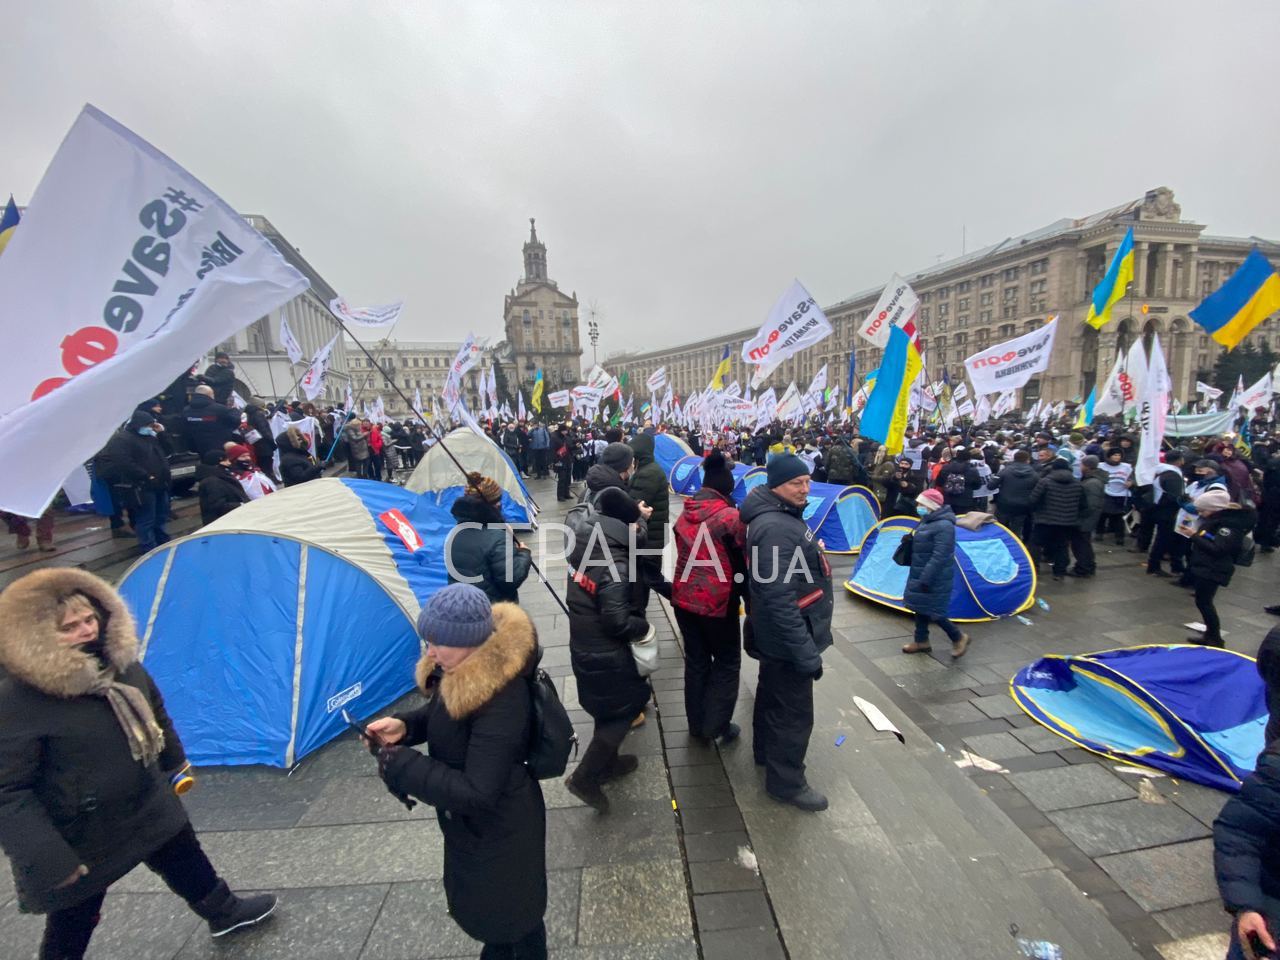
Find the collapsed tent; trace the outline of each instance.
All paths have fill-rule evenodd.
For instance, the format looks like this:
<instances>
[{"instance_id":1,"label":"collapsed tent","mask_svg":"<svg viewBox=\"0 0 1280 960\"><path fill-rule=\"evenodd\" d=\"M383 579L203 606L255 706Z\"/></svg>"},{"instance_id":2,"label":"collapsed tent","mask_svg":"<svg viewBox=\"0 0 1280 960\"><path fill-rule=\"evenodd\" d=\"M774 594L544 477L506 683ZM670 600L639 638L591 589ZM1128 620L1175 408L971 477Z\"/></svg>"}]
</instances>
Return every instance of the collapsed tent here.
<instances>
[{"instance_id":1,"label":"collapsed tent","mask_svg":"<svg viewBox=\"0 0 1280 960\"><path fill-rule=\"evenodd\" d=\"M489 438L467 427L461 427L452 431L426 451L405 484L405 489L420 494L432 494L437 505L448 509L465 492L465 481L461 471L449 454L453 455L467 472L478 472L495 480L502 489L502 515L509 524L522 527L536 527L537 505L525 486L518 469L505 452Z\"/></svg>"},{"instance_id":2,"label":"collapsed tent","mask_svg":"<svg viewBox=\"0 0 1280 960\"><path fill-rule=\"evenodd\" d=\"M691 496L701 490L703 477L703 457L696 455L690 455L681 458L675 462L668 472L668 480L672 491L681 496ZM743 480L751 468L741 463L734 463L732 470L736 483L734 493L734 501L741 502L739 494Z\"/></svg>"},{"instance_id":3,"label":"collapsed tent","mask_svg":"<svg viewBox=\"0 0 1280 960\"><path fill-rule=\"evenodd\" d=\"M1168 644L1117 649L1081 656L1047 656L1020 670L1011 681L1011 696L1026 713L1049 729L1077 745L1110 758L1146 765L1220 790L1238 791L1242 780L1253 771L1257 755L1263 748L1268 713L1264 686L1253 659L1233 651L1196 645Z\"/></svg>"},{"instance_id":4,"label":"collapsed tent","mask_svg":"<svg viewBox=\"0 0 1280 960\"><path fill-rule=\"evenodd\" d=\"M826 553L855 553L859 551L863 538L880 518L880 505L874 493L867 487L811 482L809 498L802 517L815 535L823 541ZM748 471L741 484L743 499L751 489L767 480L767 467L757 466ZM735 498L740 505L742 501L735 487Z\"/></svg>"},{"instance_id":5,"label":"collapsed tent","mask_svg":"<svg viewBox=\"0 0 1280 960\"><path fill-rule=\"evenodd\" d=\"M998 523L989 522L974 530L956 524L956 570L948 610L949 619L962 622L978 622L1016 615L1033 604L1036 587L1035 567L1025 546L1012 532ZM870 529L861 544L859 557L845 588L859 596L898 610L912 612L903 601L909 568L894 563L893 555L904 535L915 531L918 518L895 516L882 520Z\"/></svg>"},{"instance_id":6,"label":"collapsed tent","mask_svg":"<svg viewBox=\"0 0 1280 960\"><path fill-rule=\"evenodd\" d=\"M659 432L654 435L654 460L669 478L672 469L678 460L693 455L692 449L679 437L666 433Z\"/></svg>"},{"instance_id":7,"label":"collapsed tent","mask_svg":"<svg viewBox=\"0 0 1280 960\"><path fill-rule=\"evenodd\" d=\"M190 535L164 544L133 564L118 588L142 628L140 656L158 685L193 764L265 764L287 768L345 730L341 708L364 719L410 690L421 646L415 627L421 604L446 582L444 543L454 521L444 508L396 486L368 480L323 478L252 501Z\"/></svg>"}]
</instances>

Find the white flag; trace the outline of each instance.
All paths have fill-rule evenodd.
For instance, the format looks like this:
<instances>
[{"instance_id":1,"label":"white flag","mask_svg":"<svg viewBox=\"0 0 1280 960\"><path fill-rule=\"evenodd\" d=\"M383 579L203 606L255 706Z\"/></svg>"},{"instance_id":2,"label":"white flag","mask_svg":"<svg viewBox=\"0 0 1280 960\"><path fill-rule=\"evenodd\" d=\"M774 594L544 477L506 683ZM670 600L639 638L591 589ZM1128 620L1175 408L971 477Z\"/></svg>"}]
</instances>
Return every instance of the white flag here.
<instances>
[{"instance_id":1,"label":"white flag","mask_svg":"<svg viewBox=\"0 0 1280 960\"><path fill-rule=\"evenodd\" d=\"M646 379L646 384L651 394L655 394L666 385L666 375L665 366L661 366Z\"/></svg>"},{"instance_id":2,"label":"white flag","mask_svg":"<svg viewBox=\"0 0 1280 960\"><path fill-rule=\"evenodd\" d=\"M1138 412L1144 393L1144 385L1147 378L1148 362L1142 339L1138 337L1130 347L1124 367L1119 376L1120 391L1122 400L1122 412L1127 417Z\"/></svg>"},{"instance_id":3,"label":"white flag","mask_svg":"<svg viewBox=\"0 0 1280 960\"><path fill-rule=\"evenodd\" d=\"M788 420L803 410L803 406L800 393L794 381L792 381L781 399L777 404L776 413L776 419Z\"/></svg>"},{"instance_id":4,"label":"white flag","mask_svg":"<svg viewBox=\"0 0 1280 960\"><path fill-rule=\"evenodd\" d=\"M744 361L756 367L750 384L757 388L777 366L788 358L825 339L832 331L831 325L814 299L796 279L779 300L773 305L767 319L754 338L744 343L741 354Z\"/></svg>"},{"instance_id":5,"label":"white flag","mask_svg":"<svg viewBox=\"0 0 1280 960\"><path fill-rule=\"evenodd\" d=\"M287 322L286 316L282 312L280 322L280 329L279 333L281 341L289 357L291 364L300 363L303 359L304 355L302 347L293 334Z\"/></svg>"},{"instance_id":6,"label":"white flag","mask_svg":"<svg viewBox=\"0 0 1280 960\"><path fill-rule=\"evenodd\" d=\"M568 408L571 400L570 392L566 390L561 390L550 393L548 398L550 405L554 408Z\"/></svg>"},{"instance_id":7,"label":"white flag","mask_svg":"<svg viewBox=\"0 0 1280 960\"><path fill-rule=\"evenodd\" d=\"M1153 338L1150 360L1145 374L1144 393L1139 406L1139 449L1135 472L1136 484L1141 485L1152 483L1160 460L1159 455L1168 412L1170 385L1163 353L1157 333Z\"/></svg>"},{"instance_id":8,"label":"white flag","mask_svg":"<svg viewBox=\"0 0 1280 960\"><path fill-rule=\"evenodd\" d=\"M1229 400L1227 405L1228 409L1235 411L1239 409L1244 392L1244 387L1242 373L1238 377L1237 383Z\"/></svg>"},{"instance_id":9,"label":"white flag","mask_svg":"<svg viewBox=\"0 0 1280 960\"><path fill-rule=\"evenodd\" d=\"M348 380L346 386L346 391L344 405L344 409L349 413L354 412L354 399L351 380Z\"/></svg>"},{"instance_id":10,"label":"white flag","mask_svg":"<svg viewBox=\"0 0 1280 960\"><path fill-rule=\"evenodd\" d=\"M142 398L157 394L198 356L307 289L307 280L227 204L178 164L95 108L86 105L51 162L0 262L0 308L9 362L0 381L0 450L24 450L24 466L10 475L0 489L0 509L39 517L71 471L90 459Z\"/></svg>"},{"instance_id":11,"label":"white flag","mask_svg":"<svg viewBox=\"0 0 1280 960\"><path fill-rule=\"evenodd\" d=\"M1058 317L1054 316L1041 327L1020 337L990 347L965 359L964 366L977 394L994 393L1002 390L1021 388L1035 375L1047 369L1054 342Z\"/></svg>"},{"instance_id":12,"label":"white flag","mask_svg":"<svg viewBox=\"0 0 1280 960\"><path fill-rule=\"evenodd\" d=\"M821 405L823 401L822 398L827 386L828 366L825 362L813 379L805 393L815 404Z\"/></svg>"},{"instance_id":13,"label":"white flag","mask_svg":"<svg viewBox=\"0 0 1280 960\"><path fill-rule=\"evenodd\" d=\"M342 320L349 321L368 328L389 326L397 320L403 306L403 301L386 305L360 308L351 306L344 298L338 297L329 302L331 311Z\"/></svg>"},{"instance_id":14,"label":"white flag","mask_svg":"<svg viewBox=\"0 0 1280 960\"><path fill-rule=\"evenodd\" d=\"M1122 381L1126 360L1124 354L1118 352L1109 375L1097 394L1094 409L1094 416L1103 415L1114 416L1122 413L1124 406L1124 389Z\"/></svg>"},{"instance_id":15,"label":"white flag","mask_svg":"<svg viewBox=\"0 0 1280 960\"><path fill-rule=\"evenodd\" d=\"M523 422L523 421L527 420L527 413L523 398L523 390L518 388L517 391L517 396L518 400L517 405L518 419Z\"/></svg>"},{"instance_id":16,"label":"white flag","mask_svg":"<svg viewBox=\"0 0 1280 960\"><path fill-rule=\"evenodd\" d=\"M1251 412L1258 407L1269 407L1271 402L1273 390L1271 371L1269 371L1242 393L1239 405Z\"/></svg>"},{"instance_id":17,"label":"white flag","mask_svg":"<svg viewBox=\"0 0 1280 960\"><path fill-rule=\"evenodd\" d=\"M887 346L891 327L896 326L903 327L917 315L920 301L908 283L895 273L884 290L878 302L862 323L858 331L859 335L881 349Z\"/></svg>"},{"instance_id":18,"label":"white flag","mask_svg":"<svg viewBox=\"0 0 1280 960\"><path fill-rule=\"evenodd\" d=\"M323 390L324 380L331 351L339 335L337 334L314 357L310 366L299 382L299 386L308 400L314 400Z\"/></svg>"},{"instance_id":19,"label":"white flag","mask_svg":"<svg viewBox=\"0 0 1280 960\"><path fill-rule=\"evenodd\" d=\"M1222 390L1197 380L1196 385L1196 391L1210 401L1218 398L1223 394Z\"/></svg>"},{"instance_id":20,"label":"white flag","mask_svg":"<svg viewBox=\"0 0 1280 960\"><path fill-rule=\"evenodd\" d=\"M422 400L419 388L415 388L413 399L413 411L418 414L421 415L423 411Z\"/></svg>"},{"instance_id":21,"label":"white flag","mask_svg":"<svg viewBox=\"0 0 1280 960\"><path fill-rule=\"evenodd\" d=\"M247 405L245 401L238 392L233 389L230 394L230 400L235 408L243 410Z\"/></svg>"},{"instance_id":22,"label":"white flag","mask_svg":"<svg viewBox=\"0 0 1280 960\"><path fill-rule=\"evenodd\" d=\"M992 408L992 415L997 418L1003 417L1014 409L1016 402L1016 392L1012 390L1007 390L1000 393Z\"/></svg>"},{"instance_id":23,"label":"white flag","mask_svg":"<svg viewBox=\"0 0 1280 960\"><path fill-rule=\"evenodd\" d=\"M973 418L976 424L982 424L991 419L992 409L992 402L989 395L984 395L979 398Z\"/></svg>"}]
</instances>

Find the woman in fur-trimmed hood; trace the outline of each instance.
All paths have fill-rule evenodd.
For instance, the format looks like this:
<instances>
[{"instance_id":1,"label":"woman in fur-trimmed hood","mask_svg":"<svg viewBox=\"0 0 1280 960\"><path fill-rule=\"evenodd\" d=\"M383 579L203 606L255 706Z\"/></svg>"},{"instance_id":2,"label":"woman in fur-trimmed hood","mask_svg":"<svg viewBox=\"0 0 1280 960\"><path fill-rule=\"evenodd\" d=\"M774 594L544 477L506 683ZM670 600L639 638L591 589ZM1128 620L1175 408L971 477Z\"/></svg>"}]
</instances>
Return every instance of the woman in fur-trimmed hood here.
<instances>
[{"instance_id":1,"label":"woman in fur-trimmed hood","mask_svg":"<svg viewBox=\"0 0 1280 960\"><path fill-rule=\"evenodd\" d=\"M494 603L476 586L456 582L435 593L419 615L418 632L429 647L417 666L416 680L428 703L419 709L371 722L367 729L385 744L378 752L380 774L394 794L415 797L434 807L444 839L444 885L451 915L466 934L486 944L485 956L546 957L544 916L547 894L545 859L545 807L540 786L525 765L531 742L532 705L528 680L540 659L536 631L528 615L513 603ZM426 756L408 747L426 742Z\"/></svg>"},{"instance_id":2,"label":"woman in fur-trimmed hood","mask_svg":"<svg viewBox=\"0 0 1280 960\"><path fill-rule=\"evenodd\" d=\"M35 572L15 581L0 595L0 845L11 862L21 910L48 914L42 958L81 958L94 930L107 888L141 862L153 869L206 920L215 936L265 918L275 907L275 897L236 898L218 877L200 847L170 778L190 777L185 754L152 678L139 662L135 622L118 594L104 581L82 570L61 568Z\"/></svg>"}]
</instances>

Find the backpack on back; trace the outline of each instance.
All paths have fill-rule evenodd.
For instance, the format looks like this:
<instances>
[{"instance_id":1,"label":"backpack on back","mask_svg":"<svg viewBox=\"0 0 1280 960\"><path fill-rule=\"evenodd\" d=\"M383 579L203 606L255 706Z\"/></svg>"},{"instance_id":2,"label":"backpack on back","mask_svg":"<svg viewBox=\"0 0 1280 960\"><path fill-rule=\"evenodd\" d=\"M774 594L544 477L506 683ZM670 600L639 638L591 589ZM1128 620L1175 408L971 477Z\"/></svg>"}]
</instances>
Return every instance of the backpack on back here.
<instances>
[{"instance_id":1,"label":"backpack on back","mask_svg":"<svg viewBox=\"0 0 1280 960\"><path fill-rule=\"evenodd\" d=\"M529 681L532 710L532 718L529 750L526 765L532 775L540 781L564 775L571 751L577 755L578 738L565 708L556 690L553 679L541 668L537 668Z\"/></svg>"}]
</instances>

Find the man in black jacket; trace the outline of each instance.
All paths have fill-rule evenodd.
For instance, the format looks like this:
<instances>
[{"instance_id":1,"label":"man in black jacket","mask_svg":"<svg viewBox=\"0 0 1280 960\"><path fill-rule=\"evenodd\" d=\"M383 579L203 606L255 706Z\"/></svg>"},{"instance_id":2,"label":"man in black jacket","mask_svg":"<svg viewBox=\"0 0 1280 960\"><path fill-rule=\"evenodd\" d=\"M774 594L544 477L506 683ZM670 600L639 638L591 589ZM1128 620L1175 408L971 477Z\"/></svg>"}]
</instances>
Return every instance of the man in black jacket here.
<instances>
[{"instance_id":1,"label":"man in black jacket","mask_svg":"<svg viewBox=\"0 0 1280 960\"><path fill-rule=\"evenodd\" d=\"M227 454L210 450L196 469L202 524L208 524L233 510L250 499L239 480L232 474Z\"/></svg>"},{"instance_id":2,"label":"man in black jacket","mask_svg":"<svg viewBox=\"0 0 1280 960\"><path fill-rule=\"evenodd\" d=\"M943 494L946 505L950 506L957 516L972 511L975 506L974 494L982 485L982 479L975 464L971 461L970 452L961 447L956 449L952 461L940 469L934 484Z\"/></svg>"},{"instance_id":3,"label":"man in black jacket","mask_svg":"<svg viewBox=\"0 0 1280 960\"><path fill-rule=\"evenodd\" d=\"M218 403L226 405L229 401L231 392L234 388L235 376L234 365L226 352L218 352L215 356L214 363L207 367L201 378L204 382L212 388L214 398Z\"/></svg>"},{"instance_id":4,"label":"man in black jacket","mask_svg":"<svg viewBox=\"0 0 1280 960\"><path fill-rule=\"evenodd\" d=\"M1058 582L1064 579L1069 560L1068 545L1082 515L1088 507L1081 480L1073 476L1071 461L1060 453L1049 464L1046 473L1038 482L1032 494L1032 505L1037 545L1052 565L1052 578Z\"/></svg>"},{"instance_id":5,"label":"man in black jacket","mask_svg":"<svg viewBox=\"0 0 1280 960\"><path fill-rule=\"evenodd\" d=\"M1185 481L1182 473L1184 457L1181 451L1173 450L1166 454L1164 462L1157 467L1152 484L1153 503L1150 512L1150 519L1154 526L1154 535L1148 558L1146 572L1157 577L1169 577L1162 567L1162 561L1167 553L1172 561L1179 559L1174 550L1174 542L1177 536L1174 529L1180 501L1185 494Z\"/></svg>"},{"instance_id":6,"label":"man in black jacket","mask_svg":"<svg viewBox=\"0 0 1280 960\"><path fill-rule=\"evenodd\" d=\"M1223 648L1224 643L1220 630L1220 619L1213 603L1218 588L1229 585L1246 536L1253 529L1257 513L1251 508L1232 503L1230 496L1224 488L1214 487L1198 495L1192 503L1201 524L1190 544L1189 576L1194 586L1196 606L1206 627L1203 637L1190 637L1188 642Z\"/></svg>"},{"instance_id":7,"label":"man in black jacket","mask_svg":"<svg viewBox=\"0 0 1280 960\"><path fill-rule=\"evenodd\" d=\"M182 415L186 435L190 448L201 456L210 451L222 451L226 442L240 442L241 438L235 434L241 419L238 411L216 402L213 389L205 384L197 387Z\"/></svg>"},{"instance_id":8,"label":"man in black jacket","mask_svg":"<svg viewBox=\"0 0 1280 960\"><path fill-rule=\"evenodd\" d=\"M753 716L753 750L756 762L766 767L766 791L772 798L810 812L827 809L828 799L806 783L804 760L814 722L813 683L822 676L821 652L832 644L831 621L833 606L830 570L817 539L801 517L808 500L810 477L804 462L793 454L775 455L767 467L767 483L752 489L739 512L747 527L746 541L749 569L749 604L747 652L761 662Z\"/></svg>"},{"instance_id":9,"label":"man in black jacket","mask_svg":"<svg viewBox=\"0 0 1280 960\"><path fill-rule=\"evenodd\" d=\"M669 515L669 488L666 475L654 458L655 441L652 435L641 433L629 442L634 455L634 469L629 482L629 492L636 501L645 503L652 511L646 521L647 540L644 553L638 554L638 572L643 576L641 594L646 606L650 588L669 599L671 589L661 572L661 552L667 541Z\"/></svg>"},{"instance_id":10,"label":"man in black jacket","mask_svg":"<svg viewBox=\"0 0 1280 960\"><path fill-rule=\"evenodd\" d=\"M145 553L170 539L164 527L169 515L169 498L170 470L158 439L153 414L139 409L132 416L126 426L117 431L95 460L95 473L113 487L113 498L118 495L120 504L132 512L135 532L141 552Z\"/></svg>"},{"instance_id":11,"label":"man in black jacket","mask_svg":"<svg viewBox=\"0 0 1280 960\"><path fill-rule=\"evenodd\" d=\"M995 479L997 491L994 497L998 522L1008 528L1026 544L1031 542L1032 529L1031 516L1031 497L1040 476L1030 463L1030 454L1025 448L1014 451L1013 462L1002 467Z\"/></svg>"}]
</instances>

